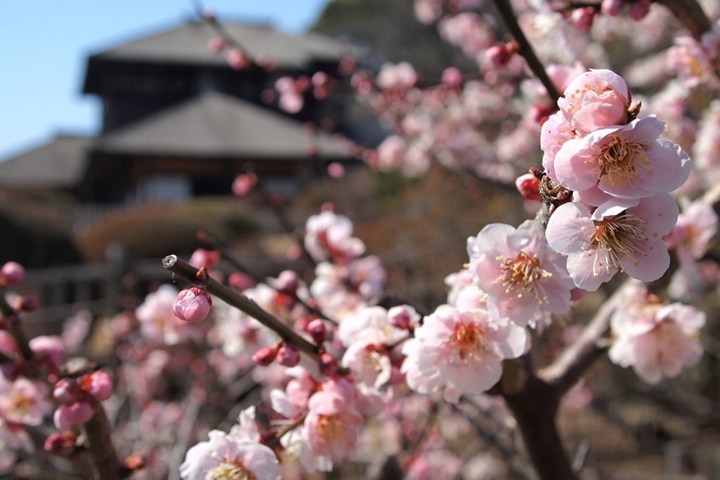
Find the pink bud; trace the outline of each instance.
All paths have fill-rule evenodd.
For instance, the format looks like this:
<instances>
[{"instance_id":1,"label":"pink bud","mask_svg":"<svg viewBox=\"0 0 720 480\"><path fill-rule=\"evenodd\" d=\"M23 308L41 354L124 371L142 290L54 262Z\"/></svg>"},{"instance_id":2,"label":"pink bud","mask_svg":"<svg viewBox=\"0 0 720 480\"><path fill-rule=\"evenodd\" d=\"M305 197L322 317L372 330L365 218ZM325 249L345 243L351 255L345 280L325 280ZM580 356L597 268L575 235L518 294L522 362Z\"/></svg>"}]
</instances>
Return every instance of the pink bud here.
<instances>
[{"instance_id":1,"label":"pink bud","mask_svg":"<svg viewBox=\"0 0 720 480\"><path fill-rule=\"evenodd\" d=\"M232 185L232 190L234 194L240 197L247 195L258 182L258 176L254 173L248 173L246 174L238 175L234 181Z\"/></svg>"},{"instance_id":2,"label":"pink bud","mask_svg":"<svg viewBox=\"0 0 720 480\"><path fill-rule=\"evenodd\" d=\"M113 378L109 373L103 370L98 370L88 375L84 375L81 380L82 388L87 392L98 400L106 400L111 396L113 388Z\"/></svg>"},{"instance_id":3,"label":"pink bud","mask_svg":"<svg viewBox=\"0 0 720 480\"><path fill-rule=\"evenodd\" d=\"M290 270L286 270L281 272L277 279L276 284L277 288L284 293L293 294L296 292L299 285L299 277L297 273Z\"/></svg>"},{"instance_id":4,"label":"pink bud","mask_svg":"<svg viewBox=\"0 0 720 480\"><path fill-rule=\"evenodd\" d=\"M267 366L271 364L277 356L278 352L278 347L264 347L259 350L252 355L252 359L257 365L262 366Z\"/></svg>"},{"instance_id":5,"label":"pink bud","mask_svg":"<svg viewBox=\"0 0 720 480\"><path fill-rule=\"evenodd\" d=\"M57 429L61 431L69 430L73 425L78 424L85 423L91 419L94 413L94 409L92 405L85 401L79 401L70 405L60 405L54 413L54 423Z\"/></svg>"},{"instance_id":6,"label":"pink bud","mask_svg":"<svg viewBox=\"0 0 720 480\"><path fill-rule=\"evenodd\" d=\"M211 270L215 268L219 262L221 258L220 252L213 250L209 250L198 248L193 253L188 263L196 268L206 267L207 270Z\"/></svg>"},{"instance_id":7,"label":"pink bud","mask_svg":"<svg viewBox=\"0 0 720 480\"><path fill-rule=\"evenodd\" d=\"M326 352L322 352L319 356L318 360L320 372L324 375L331 377L337 374L338 368L338 364L336 359L330 354Z\"/></svg>"},{"instance_id":8,"label":"pink bud","mask_svg":"<svg viewBox=\"0 0 720 480\"><path fill-rule=\"evenodd\" d=\"M311 81L311 83L316 87L322 86L326 85L329 79L328 75L326 73L322 72L317 72L312 76Z\"/></svg>"},{"instance_id":9,"label":"pink bud","mask_svg":"<svg viewBox=\"0 0 720 480\"><path fill-rule=\"evenodd\" d=\"M29 340L29 346L38 357L46 359L58 366L62 362L64 354L64 344L61 338L57 336L38 336Z\"/></svg>"},{"instance_id":10,"label":"pink bud","mask_svg":"<svg viewBox=\"0 0 720 480\"><path fill-rule=\"evenodd\" d=\"M11 261L6 263L5 263L0 271L0 286L7 286L14 285L20 283L24 279L25 271L23 266L16 262Z\"/></svg>"},{"instance_id":11,"label":"pink bud","mask_svg":"<svg viewBox=\"0 0 720 480\"><path fill-rule=\"evenodd\" d=\"M601 11L605 14L612 16L617 16L621 13L625 0L602 0L601 5Z\"/></svg>"},{"instance_id":12,"label":"pink bud","mask_svg":"<svg viewBox=\"0 0 720 480\"><path fill-rule=\"evenodd\" d=\"M4 330L0 330L0 353L1 353L9 357L14 357L18 352L18 348L14 338L8 331Z\"/></svg>"},{"instance_id":13,"label":"pink bud","mask_svg":"<svg viewBox=\"0 0 720 480\"><path fill-rule=\"evenodd\" d=\"M295 366L299 363L300 359L300 353L297 347L293 344L288 343L284 343L278 350L276 359L278 363L282 365L290 368Z\"/></svg>"},{"instance_id":14,"label":"pink bud","mask_svg":"<svg viewBox=\"0 0 720 480\"><path fill-rule=\"evenodd\" d=\"M248 275L241 272L235 272L229 276L228 281L229 286L237 290L242 291L251 288L255 286L255 281Z\"/></svg>"},{"instance_id":15,"label":"pink bud","mask_svg":"<svg viewBox=\"0 0 720 480\"><path fill-rule=\"evenodd\" d=\"M64 448L70 448L74 446L76 441L77 437L73 432L65 432L63 433L56 433L50 434L44 443L44 450L50 452L58 451Z\"/></svg>"},{"instance_id":16,"label":"pink bud","mask_svg":"<svg viewBox=\"0 0 720 480\"><path fill-rule=\"evenodd\" d=\"M212 37L208 42L208 48L214 53L219 53L223 51L227 46L227 42L224 38L218 37Z\"/></svg>"},{"instance_id":17,"label":"pink bud","mask_svg":"<svg viewBox=\"0 0 720 480\"><path fill-rule=\"evenodd\" d=\"M327 170L328 175L332 178L337 179L343 178L345 174L345 170L344 166L340 163L336 162L333 162L328 165Z\"/></svg>"},{"instance_id":18,"label":"pink bud","mask_svg":"<svg viewBox=\"0 0 720 480\"><path fill-rule=\"evenodd\" d=\"M570 23L578 30L582 32L589 32L592 26L594 18L595 12L593 7L584 7L580 8L577 8L573 10L570 16Z\"/></svg>"},{"instance_id":19,"label":"pink bud","mask_svg":"<svg viewBox=\"0 0 720 480\"><path fill-rule=\"evenodd\" d=\"M39 303L35 297L31 296L24 296L16 299L13 306L16 311L28 312L33 312L39 308Z\"/></svg>"},{"instance_id":20,"label":"pink bud","mask_svg":"<svg viewBox=\"0 0 720 480\"><path fill-rule=\"evenodd\" d=\"M208 293L200 287L194 286L179 292L176 301L173 305L173 313L179 319L191 323L201 322L208 314L212 303L212 299Z\"/></svg>"},{"instance_id":21,"label":"pink bud","mask_svg":"<svg viewBox=\"0 0 720 480\"><path fill-rule=\"evenodd\" d=\"M257 64L261 67L267 71L271 71L275 70L276 66L276 62L269 57L265 54L259 54L256 59Z\"/></svg>"},{"instance_id":22,"label":"pink bud","mask_svg":"<svg viewBox=\"0 0 720 480\"><path fill-rule=\"evenodd\" d=\"M511 60L513 55L519 51L519 45L515 42L510 42L503 45L495 45L489 48L486 53L488 60L496 67L501 67L507 64Z\"/></svg>"},{"instance_id":23,"label":"pink bud","mask_svg":"<svg viewBox=\"0 0 720 480\"><path fill-rule=\"evenodd\" d=\"M463 74L458 68L454 67L448 67L443 71L442 78L442 83L449 87L457 87L461 85L463 81Z\"/></svg>"},{"instance_id":24,"label":"pink bud","mask_svg":"<svg viewBox=\"0 0 720 480\"><path fill-rule=\"evenodd\" d=\"M75 380L71 378L61 378L55 385L53 389L53 398L58 402L65 405L69 405L73 404L79 400L82 394L81 388Z\"/></svg>"},{"instance_id":25,"label":"pink bud","mask_svg":"<svg viewBox=\"0 0 720 480\"><path fill-rule=\"evenodd\" d=\"M251 62L248 56L242 51L238 49L231 49L228 53L227 57L227 61L230 67L236 70L241 70L246 68L250 66Z\"/></svg>"},{"instance_id":26,"label":"pink bud","mask_svg":"<svg viewBox=\"0 0 720 480\"><path fill-rule=\"evenodd\" d=\"M327 336L327 330L324 321L321 319L317 318L310 321L306 326L306 330L317 344L321 344L326 340Z\"/></svg>"},{"instance_id":27,"label":"pink bud","mask_svg":"<svg viewBox=\"0 0 720 480\"><path fill-rule=\"evenodd\" d=\"M518 177L515 182L516 187L522 196L527 200L540 201L539 188L539 179L532 173L527 173Z\"/></svg>"},{"instance_id":28,"label":"pink bud","mask_svg":"<svg viewBox=\"0 0 720 480\"><path fill-rule=\"evenodd\" d=\"M642 20L649 14L651 3L647 0L635 0L631 5L628 14L633 20L638 21Z\"/></svg>"}]
</instances>

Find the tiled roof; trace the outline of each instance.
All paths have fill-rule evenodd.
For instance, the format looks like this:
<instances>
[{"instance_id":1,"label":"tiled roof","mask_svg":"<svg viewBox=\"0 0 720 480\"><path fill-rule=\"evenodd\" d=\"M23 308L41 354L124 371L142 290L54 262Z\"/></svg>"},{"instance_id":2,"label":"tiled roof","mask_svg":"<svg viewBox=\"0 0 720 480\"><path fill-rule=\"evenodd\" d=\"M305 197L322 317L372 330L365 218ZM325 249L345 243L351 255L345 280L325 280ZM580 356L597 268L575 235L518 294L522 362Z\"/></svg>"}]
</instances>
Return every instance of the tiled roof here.
<instances>
[{"instance_id":1,"label":"tiled roof","mask_svg":"<svg viewBox=\"0 0 720 480\"><path fill-rule=\"evenodd\" d=\"M227 66L225 55L212 53L208 47L208 41L217 35L211 26L203 22L190 21L181 26L157 33L128 42L94 55L90 58L106 60L133 61L190 65L208 65ZM228 22L223 22L223 26L233 39L239 42L243 49L252 57L262 54L273 60L279 69L307 69L313 61L338 61L346 51L346 47L328 37L309 32L296 36L292 36L278 31L268 25Z\"/></svg>"},{"instance_id":2,"label":"tiled roof","mask_svg":"<svg viewBox=\"0 0 720 480\"><path fill-rule=\"evenodd\" d=\"M55 139L45 144L0 162L0 186L13 187L70 188L76 187L85 171L87 159L86 152L92 138L80 136L58 135Z\"/></svg>"},{"instance_id":3,"label":"tiled roof","mask_svg":"<svg viewBox=\"0 0 720 480\"><path fill-rule=\"evenodd\" d=\"M288 118L281 114L225 94L211 93L192 99L98 138L94 144L94 151L113 154L205 158L270 159L305 159L309 146L317 146L319 158L328 159L344 159L349 157L349 143L324 133L310 135L300 122Z\"/></svg>"}]
</instances>

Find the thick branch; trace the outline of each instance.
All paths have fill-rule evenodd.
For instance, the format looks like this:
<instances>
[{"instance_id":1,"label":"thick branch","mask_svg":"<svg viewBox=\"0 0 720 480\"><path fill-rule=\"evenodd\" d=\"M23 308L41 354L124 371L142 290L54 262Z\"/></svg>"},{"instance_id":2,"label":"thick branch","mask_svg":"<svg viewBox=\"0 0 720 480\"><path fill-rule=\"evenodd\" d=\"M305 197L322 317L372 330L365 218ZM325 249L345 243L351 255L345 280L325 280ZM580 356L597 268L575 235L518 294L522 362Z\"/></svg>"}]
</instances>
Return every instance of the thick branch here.
<instances>
[{"instance_id":1,"label":"thick branch","mask_svg":"<svg viewBox=\"0 0 720 480\"><path fill-rule=\"evenodd\" d=\"M250 299L225 286L209 277L205 285L208 292L226 303L239 309L275 332L286 341L294 345L304 352L317 358L320 348L298 334L291 328L267 312ZM174 255L170 255L163 259L163 266L172 273L180 276L190 282L198 282L197 275L198 270Z\"/></svg>"},{"instance_id":2,"label":"thick branch","mask_svg":"<svg viewBox=\"0 0 720 480\"><path fill-rule=\"evenodd\" d=\"M83 427L87 440L89 452L96 470L98 480L121 480L127 478L132 472L122 464L117 455L112 442L110 425L102 405L96 401L94 405L95 412L92 418Z\"/></svg>"},{"instance_id":3,"label":"thick branch","mask_svg":"<svg viewBox=\"0 0 720 480\"><path fill-rule=\"evenodd\" d=\"M555 387L546 383L535 375L530 364L529 357L524 357L504 362L500 389L515 418L524 441L525 447L541 480L577 480L578 478L572 468L571 463L565 451L557 428L556 421L559 399Z\"/></svg>"},{"instance_id":4,"label":"thick branch","mask_svg":"<svg viewBox=\"0 0 720 480\"><path fill-rule=\"evenodd\" d=\"M549 95L554 102L560 98L560 94L548 75L544 67L518 23L516 15L511 6L509 0L492 0L498 10L505 24L513 36L520 46L520 53L525 59L530 69L542 83L546 89Z\"/></svg>"},{"instance_id":5,"label":"thick branch","mask_svg":"<svg viewBox=\"0 0 720 480\"><path fill-rule=\"evenodd\" d=\"M560 397L576 384L596 360L603 356L608 347L608 342L603 340L608 334L610 317L615 310L620 297L629 286L636 284L635 280L629 279L620 287L610 297L597 312L592 320L585 328L578 339L565 349L555 362L539 372L539 377L556 389L556 393Z\"/></svg>"},{"instance_id":6,"label":"thick branch","mask_svg":"<svg viewBox=\"0 0 720 480\"><path fill-rule=\"evenodd\" d=\"M696 40L700 41L702 35L711 29L712 24L700 5L697 0L654 0L658 3L670 10L672 14L676 17L683 27L687 29Z\"/></svg>"}]
</instances>

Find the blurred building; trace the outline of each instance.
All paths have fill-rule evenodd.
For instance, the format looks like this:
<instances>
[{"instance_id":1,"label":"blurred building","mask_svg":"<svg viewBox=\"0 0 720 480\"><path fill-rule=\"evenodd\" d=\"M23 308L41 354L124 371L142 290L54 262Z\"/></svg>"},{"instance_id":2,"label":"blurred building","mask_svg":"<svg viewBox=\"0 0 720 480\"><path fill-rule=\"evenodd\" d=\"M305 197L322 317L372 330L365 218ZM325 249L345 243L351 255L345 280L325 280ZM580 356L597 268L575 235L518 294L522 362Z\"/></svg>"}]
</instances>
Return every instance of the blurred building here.
<instances>
[{"instance_id":1,"label":"blurred building","mask_svg":"<svg viewBox=\"0 0 720 480\"><path fill-rule=\"evenodd\" d=\"M348 52L345 46L326 37L311 33L291 37L266 25L223 22L222 27L251 58L267 58L275 65L270 70L256 65L239 70L229 67L225 53L215 54L208 47L209 41L218 35L214 25L199 21L189 21L183 25L136 39L88 57L83 87L83 94L98 96L102 103L102 125L100 134L92 137L58 135L55 140L0 162L0 189L37 193L63 192L86 204L131 205L154 200L179 200L201 195L228 194L235 175L252 171L258 174L271 191L290 194L304 181L324 172L329 162L351 162L350 143L326 133L311 133L304 124L331 121L340 132L346 129L346 95L334 95L322 103L307 92L303 109L293 116L278 110L276 100L268 101L267 93L281 76L310 76L319 71L337 79L341 60Z\"/></svg>"}]
</instances>

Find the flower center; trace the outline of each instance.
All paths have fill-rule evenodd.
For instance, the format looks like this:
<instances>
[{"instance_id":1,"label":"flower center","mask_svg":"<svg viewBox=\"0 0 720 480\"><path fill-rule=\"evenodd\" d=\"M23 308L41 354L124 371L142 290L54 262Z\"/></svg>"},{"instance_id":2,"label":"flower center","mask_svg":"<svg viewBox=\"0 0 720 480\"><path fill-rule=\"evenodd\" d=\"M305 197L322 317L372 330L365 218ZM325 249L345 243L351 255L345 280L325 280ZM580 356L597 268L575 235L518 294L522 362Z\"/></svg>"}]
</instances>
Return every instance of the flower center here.
<instances>
[{"instance_id":1,"label":"flower center","mask_svg":"<svg viewBox=\"0 0 720 480\"><path fill-rule=\"evenodd\" d=\"M621 263L645 254L644 249L647 238L643 234L640 226L646 222L632 214L622 213L618 215L599 221L594 221L595 231L591 237L591 244L597 247L598 251L593 268L593 272L596 277L598 269L613 270L618 269L622 270Z\"/></svg>"},{"instance_id":2,"label":"flower center","mask_svg":"<svg viewBox=\"0 0 720 480\"><path fill-rule=\"evenodd\" d=\"M601 147L600 153L595 159L600 170L600 178L604 180L612 186L626 186L635 187L637 179L643 177L645 173L650 174L654 174L652 170L648 168L650 163L645 155L646 147L640 143L627 141L618 137L614 137L609 143Z\"/></svg>"},{"instance_id":3,"label":"flower center","mask_svg":"<svg viewBox=\"0 0 720 480\"><path fill-rule=\"evenodd\" d=\"M505 293L514 295L517 299L521 299L525 294L532 293L539 303L545 303L548 297L545 293L541 283L541 279L552 277L552 273L549 272L540 267L540 261L537 255L530 256L526 253L521 251L514 259L507 259L503 256L496 257L500 264L501 273L496 282L500 282L505 289Z\"/></svg>"},{"instance_id":4,"label":"flower center","mask_svg":"<svg viewBox=\"0 0 720 480\"><path fill-rule=\"evenodd\" d=\"M36 400L30 396L26 395L22 392L12 391L10 395L11 396L12 410L16 415L24 415L30 412L36 404Z\"/></svg>"},{"instance_id":5,"label":"flower center","mask_svg":"<svg viewBox=\"0 0 720 480\"><path fill-rule=\"evenodd\" d=\"M255 480L256 476L244 468L244 464L237 458L231 461L225 460L215 468L209 472L213 480Z\"/></svg>"},{"instance_id":6,"label":"flower center","mask_svg":"<svg viewBox=\"0 0 720 480\"><path fill-rule=\"evenodd\" d=\"M467 324L459 323L454 328L453 334L451 338L451 342L454 346L460 361L464 363L478 353L482 353L486 351L488 347L484 338L485 334L485 330L483 326L475 323Z\"/></svg>"},{"instance_id":7,"label":"flower center","mask_svg":"<svg viewBox=\"0 0 720 480\"><path fill-rule=\"evenodd\" d=\"M352 439L350 434L348 428L338 414L320 415L316 425L317 431L328 447L335 450L338 447L345 449L352 444Z\"/></svg>"}]
</instances>

